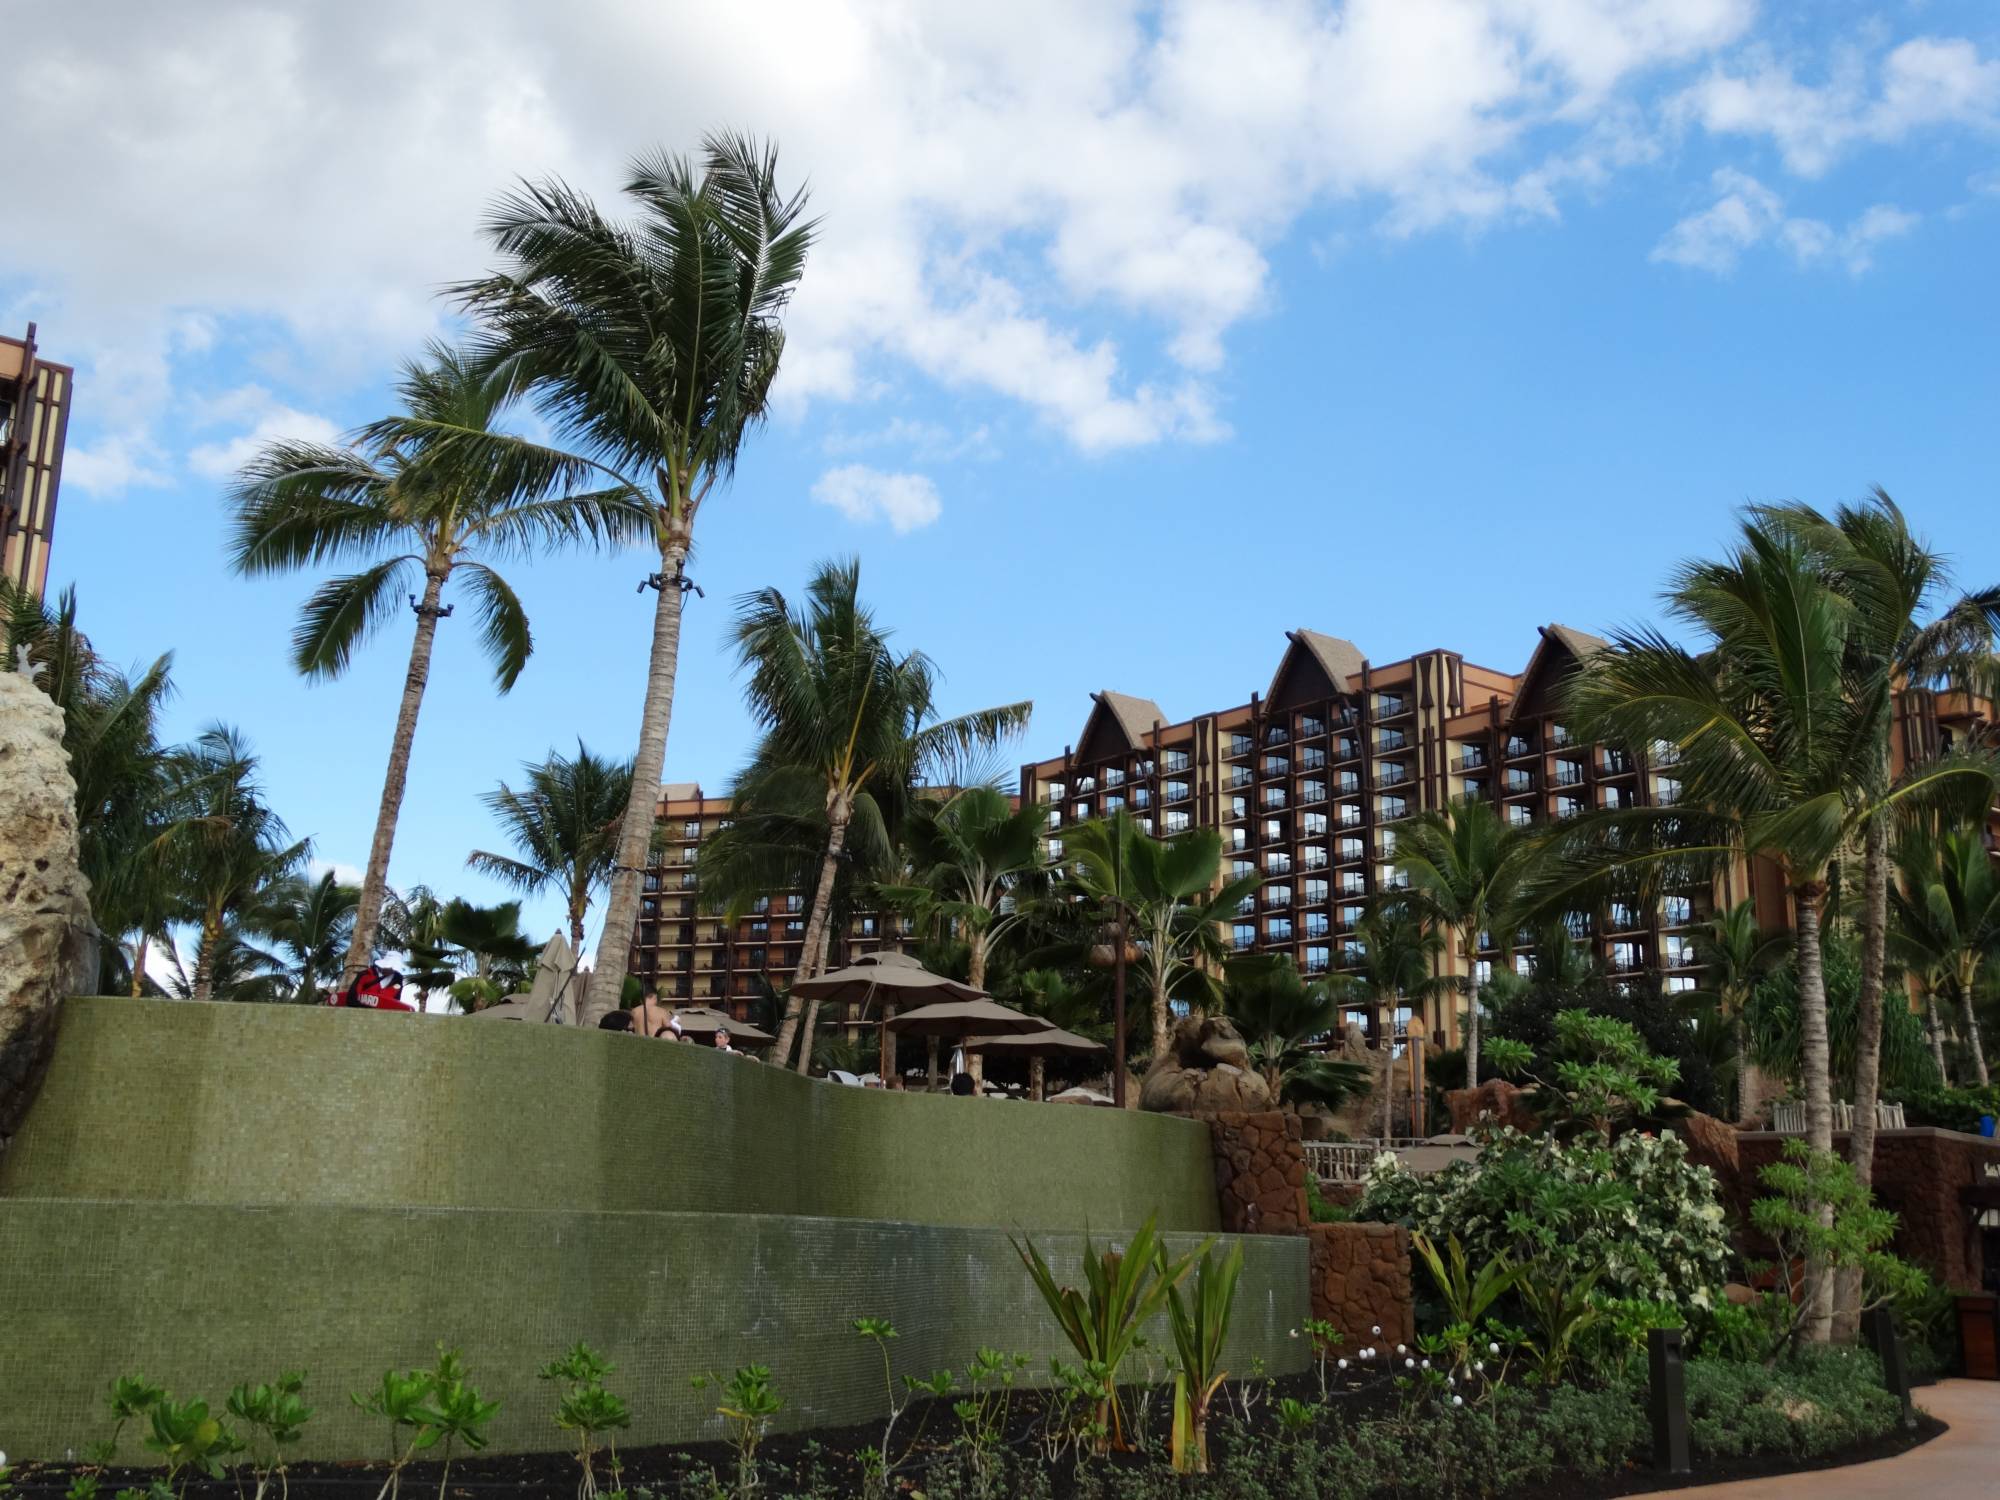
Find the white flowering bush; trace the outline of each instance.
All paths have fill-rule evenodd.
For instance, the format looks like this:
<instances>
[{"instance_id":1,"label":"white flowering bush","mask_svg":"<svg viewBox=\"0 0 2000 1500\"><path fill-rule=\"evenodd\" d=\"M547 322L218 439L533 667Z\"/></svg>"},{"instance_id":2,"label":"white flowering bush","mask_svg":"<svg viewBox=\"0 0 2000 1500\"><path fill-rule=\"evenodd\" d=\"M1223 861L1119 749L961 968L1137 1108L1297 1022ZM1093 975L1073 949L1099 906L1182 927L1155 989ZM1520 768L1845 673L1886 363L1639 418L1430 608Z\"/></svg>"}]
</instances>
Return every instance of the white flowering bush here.
<instances>
[{"instance_id":1,"label":"white flowering bush","mask_svg":"<svg viewBox=\"0 0 2000 1500\"><path fill-rule=\"evenodd\" d=\"M1706 1310L1728 1277L1730 1242L1712 1171L1690 1163L1679 1137L1629 1133L1607 1142L1597 1135L1566 1143L1505 1129L1485 1140L1475 1163L1458 1163L1430 1175L1404 1171L1393 1157L1377 1158L1355 1218L1405 1224L1439 1243L1456 1234L1475 1263L1499 1254L1600 1273L1599 1288L1604 1294Z\"/></svg>"}]
</instances>

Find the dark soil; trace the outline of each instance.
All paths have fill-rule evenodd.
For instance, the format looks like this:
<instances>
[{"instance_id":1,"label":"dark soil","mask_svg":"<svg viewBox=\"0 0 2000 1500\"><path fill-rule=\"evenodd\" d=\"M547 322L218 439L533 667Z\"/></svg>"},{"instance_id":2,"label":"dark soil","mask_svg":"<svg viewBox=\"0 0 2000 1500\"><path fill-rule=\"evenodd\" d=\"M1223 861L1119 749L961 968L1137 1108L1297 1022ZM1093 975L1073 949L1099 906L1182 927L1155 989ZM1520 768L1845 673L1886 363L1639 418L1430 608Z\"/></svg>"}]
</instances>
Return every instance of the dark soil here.
<instances>
[{"instance_id":1,"label":"dark soil","mask_svg":"<svg viewBox=\"0 0 2000 1500\"><path fill-rule=\"evenodd\" d=\"M1594 1500L1837 1467L1900 1455L1943 1433L1945 1424L1920 1414L1915 1427L1810 1460L1775 1454L1704 1460L1698 1454L1692 1474L1667 1476L1638 1463L1606 1478L1560 1471L1517 1492L1521 1500ZM882 1425L873 1423L771 1436L758 1447L759 1500L847 1500L865 1495L861 1465L853 1455L882 1443ZM453 1459L446 1494L469 1500L491 1497L572 1497L578 1494L579 1468L574 1450ZM720 1491L733 1492L737 1454L724 1443L619 1450L620 1481L636 1499L642 1491L667 1500L709 1496L702 1475L713 1475ZM1279 1442L1274 1412L1284 1396L1311 1403L1321 1396L1316 1376L1304 1375L1267 1382L1246 1418L1230 1396L1212 1418L1210 1443L1218 1465L1234 1444ZM950 1453L960 1429L948 1403L927 1402L907 1410L895 1428L895 1449L912 1451L899 1465L899 1492L909 1498L928 1464ZM372 1500L383 1486L387 1465L377 1462L297 1463L289 1469L289 1495L297 1500ZM1085 1463L1165 1471L1170 1389L1162 1387L1146 1406L1127 1392L1128 1426L1151 1434L1150 1451L1086 1459ZM1334 1388L1329 1404L1340 1424L1352 1426L1394 1413L1401 1398L1385 1381L1352 1379ZM1048 1393L1029 1389L1013 1396L1003 1445L1019 1458L1037 1457ZM79 1470L65 1465L23 1465L14 1470L12 1498L62 1496ZM431 1461L408 1464L399 1487L402 1500L427 1500L439 1494L441 1464ZM191 1500L242 1500L255 1485L245 1468L241 1490L235 1480L190 1482L181 1493ZM143 1489L163 1472L158 1469L113 1469L100 1474L99 1500L110 1500L122 1486ZM1075 1456L1066 1451L1050 1469L1056 1500L1075 1494ZM615 1487L602 1451L595 1464L600 1493Z\"/></svg>"}]
</instances>

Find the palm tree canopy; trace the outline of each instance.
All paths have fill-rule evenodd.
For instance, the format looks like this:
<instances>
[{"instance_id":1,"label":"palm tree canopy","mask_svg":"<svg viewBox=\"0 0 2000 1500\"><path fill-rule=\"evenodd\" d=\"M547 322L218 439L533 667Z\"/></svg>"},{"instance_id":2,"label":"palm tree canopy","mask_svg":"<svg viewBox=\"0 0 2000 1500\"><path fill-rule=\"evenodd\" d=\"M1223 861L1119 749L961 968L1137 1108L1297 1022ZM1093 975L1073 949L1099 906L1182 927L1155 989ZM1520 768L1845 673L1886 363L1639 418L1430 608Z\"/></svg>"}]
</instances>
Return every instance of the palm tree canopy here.
<instances>
[{"instance_id":1,"label":"palm tree canopy","mask_svg":"<svg viewBox=\"0 0 2000 1500\"><path fill-rule=\"evenodd\" d=\"M1395 825L1395 866L1408 882L1408 904L1412 914L1475 939L1480 932L1501 933L1515 924L1537 848L1532 832L1509 824L1490 801L1467 798L1441 809L1429 809Z\"/></svg>"},{"instance_id":2,"label":"palm tree canopy","mask_svg":"<svg viewBox=\"0 0 2000 1500\"><path fill-rule=\"evenodd\" d=\"M1006 794L991 786L972 786L939 800L918 799L903 833L910 867L910 883L877 887L886 904L920 918L967 926L996 938L1011 919L1003 912L1019 879L1040 867L1044 810L1030 803L1016 808Z\"/></svg>"},{"instance_id":3,"label":"palm tree canopy","mask_svg":"<svg viewBox=\"0 0 2000 1500\"><path fill-rule=\"evenodd\" d=\"M1401 1000L1419 1004L1450 987L1451 981L1435 974L1436 962L1445 949L1445 937L1419 907L1406 900L1397 899L1373 903L1363 914L1355 929L1360 948L1358 968L1332 986L1334 997L1343 1005L1387 1006Z\"/></svg>"},{"instance_id":4,"label":"palm tree canopy","mask_svg":"<svg viewBox=\"0 0 2000 1500\"><path fill-rule=\"evenodd\" d=\"M162 837L178 883L192 902L212 919L243 910L272 882L291 874L309 854L310 840L292 842L283 821L264 801L255 758L242 736L230 726L214 725L172 755L167 766L168 798L174 821Z\"/></svg>"},{"instance_id":5,"label":"palm tree canopy","mask_svg":"<svg viewBox=\"0 0 2000 1500\"><path fill-rule=\"evenodd\" d=\"M2000 877L1996 877L1993 860L1977 830L1959 828L1934 839L1919 833L1905 840L1897 860L1899 879L1890 886L1891 923L1888 940L1891 952L1930 988L1963 1003L1969 981L1974 984L2000 949Z\"/></svg>"},{"instance_id":6,"label":"palm tree canopy","mask_svg":"<svg viewBox=\"0 0 2000 1500\"><path fill-rule=\"evenodd\" d=\"M207 934L197 935L193 970L184 965L178 952L171 952L167 993L182 1001L195 997L197 976L206 966L210 974L210 997L217 1002L256 1003L281 1003L304 999L292 984L284 959L252 942L244 927L233 921L221 927L212 942Z\"/></svg>"},{"instance_id":7,"label":"palm tree canopy","mask_svg":"<svg viewBox=\"0 0 2000 1500\"><path fill-rule=\"evenodd\" d=\"M467 865L529 895L557 886L569 887L563 894L585 896L608 880L615 851L619 822L631 793L631 761L618 764L595 755L580 741L573 759L552 751L543 763L524 765L526 785L518 791L504 783L481 798L515 848L517 857L476 850L468 856Z\"/></svg>"},{"instance_id":8,"label":"palm tree canopy","mask_svg":"<svg viewBox=\"0 0 2000 1500\"><path fill-rule=\"evenodd\" d=\"M309 1002L323 989L337 985L359 899L359 888L342 883L330 869L315 880L293 874L276 882L260 894L245 926L275 945L285 961L294 995Z\"/></svg>"}]
</instances>

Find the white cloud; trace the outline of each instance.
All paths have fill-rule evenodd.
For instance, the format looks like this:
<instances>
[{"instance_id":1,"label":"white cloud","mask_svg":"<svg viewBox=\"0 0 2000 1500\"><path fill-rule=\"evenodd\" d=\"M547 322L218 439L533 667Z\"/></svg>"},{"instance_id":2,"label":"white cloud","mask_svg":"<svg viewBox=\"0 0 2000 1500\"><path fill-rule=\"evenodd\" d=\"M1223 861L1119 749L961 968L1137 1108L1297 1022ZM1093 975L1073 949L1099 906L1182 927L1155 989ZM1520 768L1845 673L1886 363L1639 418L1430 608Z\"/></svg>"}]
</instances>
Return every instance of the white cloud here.
<instances>
[{"instance_id":1,"label":"white cloud","mask_svg":"<svg viewBox=\"0 0 2000 1500\"><path fill-rule=\"evenodd\" d=\"M1836 53L1823 83L1800 82L1793 64L1759 48L1742 65L1716 65L1703 79L1678 96L1673 112L1716 133L1767 136L1776 144L1788 169L1804 176L1818 176L1855 145L1896 143L1917 130L1945 126L2000 127L2000 60L1982 57L1976 44L1963 38L1918 37L1894 47L1875 65L1862 51L1850 46Z\"/></svg>"},{"instance_id":2,"label":"white cloud","mask_svg":"<svg viewBox=\"0 0 2000 1500\"><path fill-rule=\"evenodd\" d=\"M172 481L163 458L148 432L142 428L111 433L98 442L87 445L70 444L64 453L62 479L65 494L73 487L95 499L119 498L130 489L164 486Z\"/></svg>"},{"instance_id":3,"label":"white cloud","mask_svg":"<svg viewBox=\"0 0 2000 1500\"><path fill-rule=\"evenodd\" d=\"M936 421L896 417L878 429L859 431L836 431L822 440L822 448L829 456L844 456L885 448L900 448L919 461L938 463L965 459L990 460L999 454L990 425L982 423L961 431Z\"/></svg>"},{"instance_id":4,"label":"white cloud","mask_svg":"<svg viewBox=\"0 0 2000 1500\"><path fill-rule=\"evenodd\" d=\"M342 862L315 858L308 861L307 872L310 879L317 881L330 872L339 884L357 886L363 882L365 873L360 867Z\"/></svg>"},{"instance_id":5,"label":"white cloud","mask_svg":"<svg viewBox=\"0 0 2000 1500\"><path fill-rule=\"evenodd\" d=\"M859 464L839 466L825 472L813 486L812 499L838 510L850 520L864 524L885 519L899 535L931 524L941 516L942 506L934 483L926 476L913 473L887 473Z\"/></svg>"},{"instance_id":6,"label":"white cloud","mask_svg":"<svg viewBox=\"0 0 2000 1500\"><path fill-rule=\"evenodd\" d=\"M1909 233L1919 222L1918 216L1890 204L1874 204L1839 231L1821 220L1788 216L1780 196L1755 178L1733 169L1719 169L1712 177L1717 197L1709 207L1682 219L1655 245L1650 258L1724 275L1734 269L1743 252L1768 242L1783 246L1801 266L1833 261L1857 275L1872 267L1874 247L1883 241Z\"/></svg>"},{"instance_id":7,"label":"white cloud","mask_svg":"<svg viewBox=\"0 0 2000 1500\"><path fill-rule=\"evenodd\" d=\"M338 443L339 431L328 419L281 404L263 387L245 385L201 405L210 424L249 422L253 425L228 439L197 444L188 453L188 466L195 472L210 479L229 480L268 442L290 439L329 444Z\"/></svg>"}]
</instances>

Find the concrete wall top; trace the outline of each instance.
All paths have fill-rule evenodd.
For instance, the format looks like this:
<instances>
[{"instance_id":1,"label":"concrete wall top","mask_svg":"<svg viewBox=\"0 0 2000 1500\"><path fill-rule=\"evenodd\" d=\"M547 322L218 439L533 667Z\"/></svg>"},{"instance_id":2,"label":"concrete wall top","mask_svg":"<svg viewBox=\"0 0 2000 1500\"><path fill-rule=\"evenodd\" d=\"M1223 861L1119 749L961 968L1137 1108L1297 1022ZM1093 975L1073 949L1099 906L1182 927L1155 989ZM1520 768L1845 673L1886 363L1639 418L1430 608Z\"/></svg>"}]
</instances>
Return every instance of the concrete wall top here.
<instances>
[{"instance_id":1,"label":"concrete wall top","mask_svg":"<svg viewBox=\"0 0 2000 1500\"><path fill-rule=\"evenodd\" d=\"M98 997L67 1002L49 1075L0 1168L0 1195L225 1204L284 1203L802 1215L961 1226L1122 1230L1157 1212L1161 1229L1210 1232L1219 1224L1207 1125L1152 1114L843 1088L702 1048L564 1027L273 1005L205 1004Z\"/></svg>"}]
</instances>

